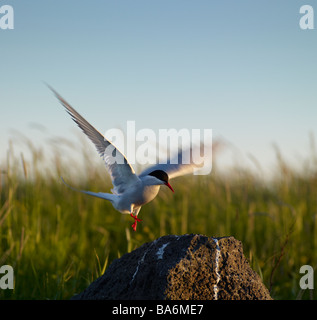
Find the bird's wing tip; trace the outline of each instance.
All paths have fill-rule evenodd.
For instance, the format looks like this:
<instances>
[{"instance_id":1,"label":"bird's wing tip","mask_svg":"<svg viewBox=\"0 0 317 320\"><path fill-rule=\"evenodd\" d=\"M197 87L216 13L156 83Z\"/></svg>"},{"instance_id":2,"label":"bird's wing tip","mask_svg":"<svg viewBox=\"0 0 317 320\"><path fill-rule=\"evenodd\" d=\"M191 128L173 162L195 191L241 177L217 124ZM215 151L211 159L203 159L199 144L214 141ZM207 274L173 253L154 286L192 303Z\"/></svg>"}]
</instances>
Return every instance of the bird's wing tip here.
<instances>
[{"instance_id":1,"label":"bird's wing tip","mask_svg":"<svg viewBox=\"0 0 317 320\"><path fill-rule=\"evenodd\" d=\"M44 85L46 85L49 89L55 93L56 92L51 85L50 85L45 81L44 80L42 81Z\"/></svg>"},{"instance_id":2,"label":"bird's wing tip","mask_svg":"<svg viewBox=\"0 0 317 320\"><path fill-rule=\"evenodd\" d=\"M43 82L53 93L59 100L63 100L62 98L54 88L46 82L44 80Z\"/></svg>"}]
</instances>

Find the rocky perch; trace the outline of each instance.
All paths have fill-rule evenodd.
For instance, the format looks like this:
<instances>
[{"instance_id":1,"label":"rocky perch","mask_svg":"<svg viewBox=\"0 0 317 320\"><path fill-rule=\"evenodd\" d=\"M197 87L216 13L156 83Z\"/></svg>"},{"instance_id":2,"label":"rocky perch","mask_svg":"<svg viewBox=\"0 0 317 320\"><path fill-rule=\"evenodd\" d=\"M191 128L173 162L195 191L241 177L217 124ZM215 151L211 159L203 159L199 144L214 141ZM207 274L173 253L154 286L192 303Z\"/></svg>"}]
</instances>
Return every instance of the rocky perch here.
<instances>
[{"instance_id":1,"label":"rocky perch","mask_svg":"<svg viewBox=\"0 0 317 320\"><path fill-rule=\"evenodd\" d=\"M251 269L248 262L244 256L241 242L232 237L214 238L196 234L178 236L170 235L161 237L150 243L146 243L132 252L124 255L119 259L113 261L102 276L92 283L81 293L71 298L76 300L85 299L126 299L133 300L140 299L195 300L226 300L251 299L266 300L271 299L269 292L262 282L258 274Z\"/></svg>"}]
</instances>

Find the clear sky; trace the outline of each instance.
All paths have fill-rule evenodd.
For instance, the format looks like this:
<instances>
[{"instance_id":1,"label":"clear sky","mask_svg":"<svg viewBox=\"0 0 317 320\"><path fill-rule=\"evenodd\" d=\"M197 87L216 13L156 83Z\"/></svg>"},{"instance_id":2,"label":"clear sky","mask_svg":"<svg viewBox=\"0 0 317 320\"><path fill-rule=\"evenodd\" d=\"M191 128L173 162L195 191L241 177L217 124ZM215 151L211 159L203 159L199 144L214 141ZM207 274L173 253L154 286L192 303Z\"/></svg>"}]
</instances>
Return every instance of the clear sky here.
<instances>
[{"instance_id":1,"label":"clear sky","mask_svg":"<svg viewBox=\"0 0 317 320\"><path fill-rule=\"evenodd\" d=\"M74 124L42 81L52 86L91 123L103 133L110 128L126 128L126 120L136 120L136 129L149 128L156 130L163 128L212 128L214 137L222 137L231 143L244 156L251 154L258 159L263 166L269 166L275 159L272 143L276 143L286 158L293 160L310 154L309 133L317 134L317 2L307 0L268 0L264 1L228 0L219 1L207 0L106 0L102 1L58 0L0 0L0 5L11 5L14 10L14 30L0 30L0 159L4 159L10 137L14 137L13 128L41 143L54 136L74 136ZM310 3L315 10L316 30L300 30L300 6ZM46 127L45 132L35 129L34 124Z\"/></svg>"}]
</instances>

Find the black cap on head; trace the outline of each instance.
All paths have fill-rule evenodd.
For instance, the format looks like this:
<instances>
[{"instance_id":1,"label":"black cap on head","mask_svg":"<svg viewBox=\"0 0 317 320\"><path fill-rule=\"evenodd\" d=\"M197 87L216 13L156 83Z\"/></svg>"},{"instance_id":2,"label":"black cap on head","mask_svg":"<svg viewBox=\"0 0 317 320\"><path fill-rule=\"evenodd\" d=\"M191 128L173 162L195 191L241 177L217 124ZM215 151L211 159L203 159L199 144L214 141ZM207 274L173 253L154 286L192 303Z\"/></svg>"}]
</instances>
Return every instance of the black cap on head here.
<instances>
[{"instance_id":1,"label":"black cap on head","mask_svg":"<svg viewBox=\"0 0 317 320\"><path fill-rule=\"evenodd\" d=\"M169 179L167 173L165 171L161 170L156 170L148 174L155 177L162 181L166 182L167 184Z\"/></svg>"}]
</instances>

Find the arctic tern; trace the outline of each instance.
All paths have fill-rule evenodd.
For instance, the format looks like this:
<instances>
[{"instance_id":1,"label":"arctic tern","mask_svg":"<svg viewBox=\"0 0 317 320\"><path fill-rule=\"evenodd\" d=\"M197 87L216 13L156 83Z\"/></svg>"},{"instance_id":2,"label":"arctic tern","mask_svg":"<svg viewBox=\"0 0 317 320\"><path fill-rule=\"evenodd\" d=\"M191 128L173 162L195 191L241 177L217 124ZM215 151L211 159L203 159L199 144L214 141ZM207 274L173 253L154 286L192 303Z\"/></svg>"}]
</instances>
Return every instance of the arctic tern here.
<instances>
[{"instance_id":1,"label":"arctic tern","mask_svg":"<svg viewBox=\"0 0 317 320\"><path fill-rule=\"evenodd\" d=\"M136 232L137 222L143 221L138 217L141 207L155 198L159 191L161 185L166 185L170 190L175 192L169 182L170 179L193 172L194 168L198 166L191 162L187 164L182 164L182 152L179 152L173 162L169 159L166 164L158 164L146 169L139 175L137 175L125 156L106 138L89 123L68 103L51 87L48 85L50 89L65 108L73 120L94 144L99 154L103 159L112 181L113 187L110 193L94 192L76 189L67 184L61 176L61 178L64 184L73 190L110 201L115 209L124 214L129 214L134 220L132 227Z\"/></svg>"}]
</instances>

